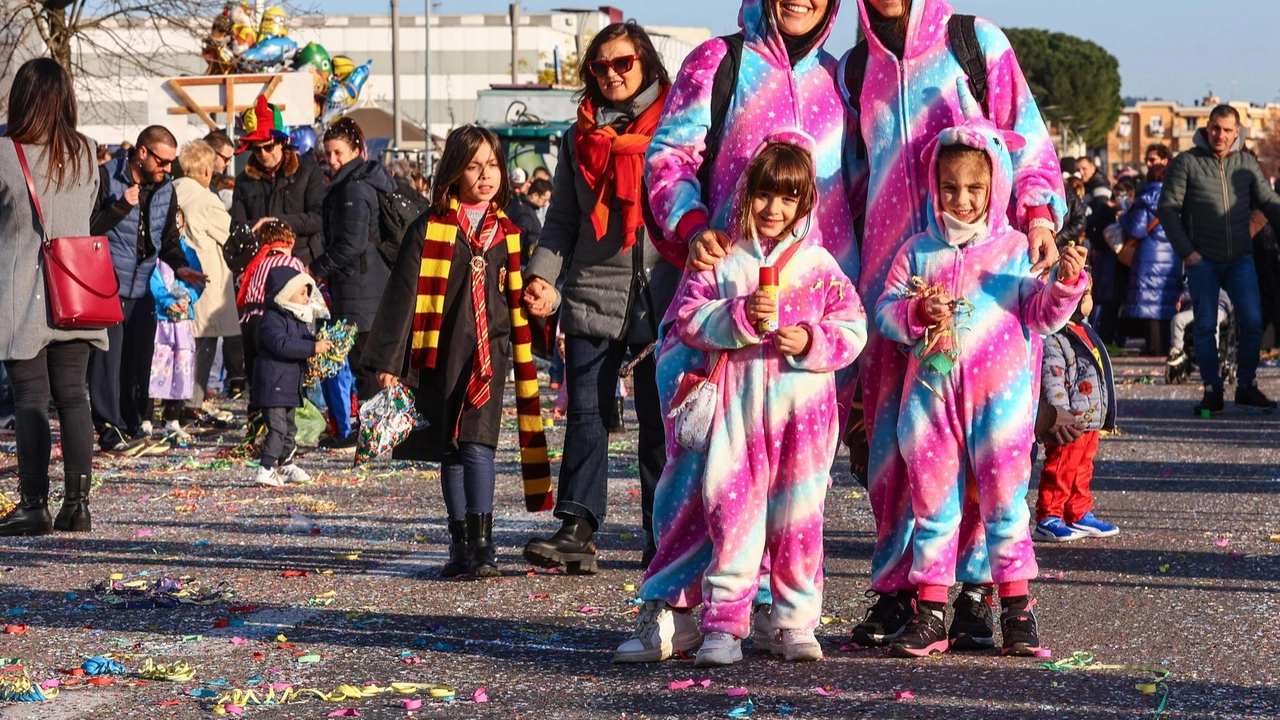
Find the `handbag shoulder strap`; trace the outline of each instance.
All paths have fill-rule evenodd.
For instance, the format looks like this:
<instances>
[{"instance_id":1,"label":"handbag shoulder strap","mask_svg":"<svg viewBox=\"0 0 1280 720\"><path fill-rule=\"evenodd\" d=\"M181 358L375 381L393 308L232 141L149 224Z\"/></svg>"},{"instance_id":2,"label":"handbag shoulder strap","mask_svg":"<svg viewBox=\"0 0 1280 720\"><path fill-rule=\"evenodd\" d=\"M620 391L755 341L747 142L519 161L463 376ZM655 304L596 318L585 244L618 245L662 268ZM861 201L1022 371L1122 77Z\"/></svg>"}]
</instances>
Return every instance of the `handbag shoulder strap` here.
<instances>
[{"instance_id":1,"label":"handbag shoulder strap","mask_svg":"<svg viewBox=\"0 0 1280 720\"><path fill-rule=\"evenodd\" d=\"M773 265L776 269L780 278L782 270L792 258L801 248L803 240L798 240L781 254Z\"/></svg>"},{"instance_id":2,"label":"handbag shoulder strap","mask_svg":"<svg viewBox=\"0 0 1280 720\"><path fill-rule=\"evenodd\" d=\"M41 227L42 233L46 232L46 226L42 210L32 176L22 148L21 144L15 141L13 145L19 163L23 172L29 195L33 204L38 221Z\"/></svg>"},{"instance_id":3,"label":"handbag shoulder strap","mask_svg":"<svg viewBox=\"0 0 1280 720\"><path fill-rule=\"evenodd\" d=\"M728 357L728 351L721 351L718 356L708 376L708 381L718 386L720 379L724 372Z\"/></svg>"}]
</instances>

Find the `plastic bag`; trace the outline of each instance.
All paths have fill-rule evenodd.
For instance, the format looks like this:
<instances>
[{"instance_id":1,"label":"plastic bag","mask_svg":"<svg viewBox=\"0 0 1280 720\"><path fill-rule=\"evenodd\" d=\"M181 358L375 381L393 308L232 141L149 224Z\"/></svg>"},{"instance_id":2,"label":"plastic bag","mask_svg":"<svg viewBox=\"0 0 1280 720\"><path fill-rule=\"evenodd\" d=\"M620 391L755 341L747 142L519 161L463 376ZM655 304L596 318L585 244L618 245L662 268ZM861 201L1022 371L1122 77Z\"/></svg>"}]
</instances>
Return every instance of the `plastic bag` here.
<instances>
[{"instance_id":1,"label":"plastic bag","mask_svg":"<svg viewBox=\"0 0 1280 720\"><path fill-rule=\"evenodd\" d=\"M360 406L358 440L354 463L357 467L383 454L405 440L412 431L427 424L416 410L412 393L406 386L397 381Z\"/></svg>"},{"instance_id":2,"label":"plastic bag","mask_svg":"<svg viewBox=\"0 0 1280 720\"><path fill-rule=\"evenodd\" d=\"M327 429L327 421L323 413L309 400L304 399L303 406L295 412L295 424L297 428L296 441L297 445L315 445Z\"/></svg>"}]
</instances>

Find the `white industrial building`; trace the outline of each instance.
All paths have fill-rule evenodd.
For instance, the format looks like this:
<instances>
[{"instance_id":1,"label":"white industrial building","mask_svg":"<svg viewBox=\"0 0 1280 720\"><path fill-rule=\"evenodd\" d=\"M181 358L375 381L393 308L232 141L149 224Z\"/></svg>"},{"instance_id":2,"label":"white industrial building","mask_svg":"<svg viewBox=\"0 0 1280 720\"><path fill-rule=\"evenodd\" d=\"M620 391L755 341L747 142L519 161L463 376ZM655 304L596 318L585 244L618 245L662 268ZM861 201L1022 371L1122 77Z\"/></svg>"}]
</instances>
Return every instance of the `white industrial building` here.
<instances>
[{"instance_id":1,"label":"white industrial building","mask_svg":"<svg viewBox=\"0 0 1280 720\"><path fill-rule=\"evenodd\" d=\"M94 46L114 44L104 38L80 45L81 61L87 72L78 79L82 130L99 142L112 144L133 139L147 123L148 79L153 76L204 74L200 37L179 27L139 27L126 30L118 26L109 31L125 38L130 51L147 59L147 77L108 56L94 57ZM431 16L431 131L442 137L450 127L476 120L476 92L496 84L511 83L512 31L510 17L504 14L464 14ZM310 16L291 19L291 36L300 46L317 41L332 55L346 55L358 65L372 60L372 73L364 88L361 102L392 110L391 16ZM523 14L519 22L516 83L535 83L555 76L556 63L574 59L601 27L624 18L621 11L607 7L596 10L570 10ZM405 121L421 126L426 96L424 15L402 15L400 40L401 104ZM672 74L697 43L711 37L707 28L651 28L655 43ZM26 55L40 50L27 42ZM179 115L173 122L185 122Z\"/></svg>"}]
</instances>

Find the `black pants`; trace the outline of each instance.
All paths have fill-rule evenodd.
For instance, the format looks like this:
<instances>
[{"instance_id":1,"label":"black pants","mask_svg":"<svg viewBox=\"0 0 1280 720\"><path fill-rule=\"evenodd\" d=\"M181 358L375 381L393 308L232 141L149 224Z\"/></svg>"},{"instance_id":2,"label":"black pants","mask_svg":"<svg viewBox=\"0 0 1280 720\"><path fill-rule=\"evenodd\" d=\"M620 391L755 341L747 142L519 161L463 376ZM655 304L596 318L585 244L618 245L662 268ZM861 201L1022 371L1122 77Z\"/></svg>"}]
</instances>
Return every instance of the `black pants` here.
<instances>
[{"instance_id":1,"label":"black pants","mask_svg":"<svg viewBox=\"0 0 1280 720\"><path fill-rule=\"evenodd\" d=\"M113 428L123 433L126 440L139 434L142 422L151 418L152 406L149 394L150 371L156 327L153 297L149 293L142 298L121 299L124 323L108 328L109 351L92 350L88 363L88 379L93 421L100 443L105 447L115 443Z\"/></svg>"},{"instance_id":2,"label":"black pants","mask_svg":"<svg viewBox=\"0 0 1280 720\"><path fill-rule=\"evenodd\" d=\"M363 349L367 343L369 332L357 332L352 349L348 357L352 372L355 377L355 386L358 399L362 402L369 400L381 390L374 371L364 367L359 362Z\"/></svg>"},{"instance_id":3,"label":"black pants","mask_svg":"<svg viewBox=\"0 0 1280 720\"><path fill-rule=\"evenodd\" d=\"M246 380L246 372L243 335L234 335L223 337L223 360L225 372L224 387L224 392L228 394L244 391Z\"/></svg>"},{"instance_id":4,"label":"black pants","mask_svg":"<svg viewBox=\"0 0 1280 720\"><path fill-rule=\"evenodd\" d=\"M608 466L608 429L614 405L619 370L628 351L640 353L644 345L630 346L624 342L602 338L568 336L565 345L565 376L568 392L568 407L564 451L558 487L559 498L555 511L556 517L578 516L587 518L596 530L600 527L606 515ZM665 434L656 382L656 364L651 354L634 368L634 400L639 426L639 462L643 524L648 544L652 544L652 515L655 489L665 464Z\"/></svg>"},{"instance_id":5,"label":"black pants","mask_svg":"<svg viewBox=\"0 0 1280 720\"><path fill-rule=\"evenodd\" d=\"M260 461L262 467L272 469L290 462L296 449L296 438L297 430L295 420L296 408L267 408L262 411L265 417L268 432L262 446Z\"/></svg>"},{"instance_id":6,"label":"black pants","mask_svg":"<svg viewBox=\"0 0 1280 720\"><path fill-rule=\"evenodd\" d=\"M52 445L48 406L51 397L59 418L66 475L91 474L94 431L89 404L85 394L85 384L91 347L87 341L77 340L48 345L35 357L29 360L7 361L5 366L14 389L17 457L23 492L47 495L49 484L48 472Z\"/></svg>"},{"instance_id":7,"label":"black pants","mask_svg":"<svg viewBox=\"0 0 1280 720\"><path fill-rule=\"evenodd\" d=\"M495 448L477 443L459 442L457 451L445 455L441 464L441 487L449 520L463 520L467 513L480 514L493 512L496 480Z\"/></svg>"}]
</instances>

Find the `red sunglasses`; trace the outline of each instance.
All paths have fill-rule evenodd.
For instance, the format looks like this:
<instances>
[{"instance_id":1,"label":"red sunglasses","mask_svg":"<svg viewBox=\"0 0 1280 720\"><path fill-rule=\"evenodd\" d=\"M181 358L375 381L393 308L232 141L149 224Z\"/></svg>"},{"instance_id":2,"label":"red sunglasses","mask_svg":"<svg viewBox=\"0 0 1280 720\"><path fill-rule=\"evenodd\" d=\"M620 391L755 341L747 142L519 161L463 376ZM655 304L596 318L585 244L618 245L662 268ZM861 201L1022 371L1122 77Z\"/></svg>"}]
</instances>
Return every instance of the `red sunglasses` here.
<instances>
[{"instance_id":1,"label":"red sunglasses","mask_svg":"<svg viewBox=\"0 0 1280 720\"><path fill-rule=\"evenodd\" d=\"M619 75L625 74L631 71L639 56L634 55L623 56L608 60L599 59L588 62L587 66L592 75L598 78L604 78L608 76L608 72L610 68Z\"/></svg>"}]
</instances>

